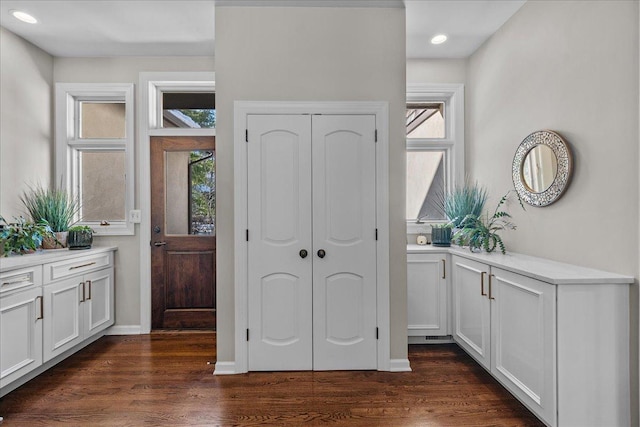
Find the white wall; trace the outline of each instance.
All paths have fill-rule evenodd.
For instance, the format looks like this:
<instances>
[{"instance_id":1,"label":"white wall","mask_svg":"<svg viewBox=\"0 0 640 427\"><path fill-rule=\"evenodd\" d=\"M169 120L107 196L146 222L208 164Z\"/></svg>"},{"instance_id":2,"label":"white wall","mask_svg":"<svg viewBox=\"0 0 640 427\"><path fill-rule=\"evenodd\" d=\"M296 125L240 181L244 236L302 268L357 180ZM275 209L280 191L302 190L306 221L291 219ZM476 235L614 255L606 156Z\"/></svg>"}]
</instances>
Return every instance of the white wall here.
<instances>
[{"instance_id":1,"label":"white wall","mask_svg":"<svg viewBox=\"0 0 640 427\"><path fill-rule=\"evenodd\" d=\"M391 207L390 229L391 273L391 358L407 358L406 311L406 255L404 213L404 208L405 190L404 112L405 106L405 18L403 9L365 8L299 8L217 7L216 12L216 70L218 185L218 248L226 248L218 251L218 338L218 361L234 361L234 350L233 191L233 101L238 100L295 100L314 101L365 100L388 101L390 108L390 147L389 170L391 178L389 188Z\"/></svg>"},{"instance_id":2,"label":"white wall","mask_svg":"<svg viewBox=\"0 0 640 427\"><path fill-rule=\"evenodd\" d=\"M26 215L18 196L30 185L41 184L46 187L52 183L53 150L52 139L53 130L52 113L53 58L45 52L4 28L0 28L0 126L0 214L8 221L12 221L14 216Z\"/></svg>"},{"instance_id":3,"label":"white wall","mask_svg":"<svg viewBox=\"0 0 640 427\"><path fill-rule=\"evenodd\" d=\"M467 95L467 172L490 189L492 196L489 207L512 186L511 165L517 145L530 133L544 128L558 131L572 146L575 162L574 177L566 194L553 205L543 208L528 207L524 213L514 203L510 206L518 230L504 234L508 250L601 269L638 277L639 257L639 159L639 77L638 1L529 1L487 42L469 59ZM638 405L638 305L637 282L631 296L632 391L633 416L637 425Z\"/></svg>"},{"instance_id":4,"label":"white wall","mask_svg":"<svg viewBox=\"0 0 640 427\"><path fill-rule=\"evenodd\" d=\"M58 58L54 59L54 82L83 83L131 83L138 84L140 72L167 71L214 71L214 57L129 57L107 58ZM104 236L96 237L96 243L117 245L119 249L116 253L116 326L140 326L140 280L139 225L135 225L136 235L132 236ZM138 132L136 125L135 134L136 175L138 174L138 161L140 141L137 140ZM139 207L139 197L140 193L139 180L136 176L136 186L135 205ZM135 99L135 105L142 100Z\"/></svg>"},{"instance_id":5,"label":"white wall","mask_svg":"<svg viewBox=\"0 0 640 427\"><path fill-rule=\"evenodd\" d=\"M406 79L408 84L415 83L427 83L431 84L438 83L460 83L465 84L467 79L467 71L468 59L408 59L407 64Z\"/></svg>"}]
</instances>

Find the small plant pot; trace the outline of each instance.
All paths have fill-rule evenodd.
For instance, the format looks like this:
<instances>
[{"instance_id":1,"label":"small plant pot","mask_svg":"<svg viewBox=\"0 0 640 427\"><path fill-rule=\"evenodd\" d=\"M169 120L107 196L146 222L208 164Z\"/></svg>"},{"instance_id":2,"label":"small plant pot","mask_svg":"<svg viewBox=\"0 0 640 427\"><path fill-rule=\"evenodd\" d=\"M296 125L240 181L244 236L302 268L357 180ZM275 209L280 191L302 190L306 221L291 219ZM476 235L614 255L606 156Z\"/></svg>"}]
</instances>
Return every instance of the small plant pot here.
<instances>
[{"instance_id":1,"label":"small plant pot","mask_svg":"<svg viewBox=\"0 0 640 427\"><path fill-rule=\"evenodd\" d=\"M68 232L55 232L53 236L47 236L43 238L42 249L59 249L67 247Z\"/></svg>"},{"instance_id":2,"label":"small plant pot","mask_svg":"<svg viewBox=\"0 0 640 427\"><path fill-rule=\"evenodd\" d=\"M443 228L432 228L432 246L441 247L451 247L452 229L449 227L445 227Z\"/></svg>"},{"instance_id":3,"label":"small plant pot","mask_svg":"<svg viewBox=\"0 0 640 427\"><path fill-rule=\"evenodd\" d=\"M91 231L75 231L71 230L68 233L67 243L70 250L90 249L92 245L93 240L93 236Z\"/></svg>"}]
</instances>

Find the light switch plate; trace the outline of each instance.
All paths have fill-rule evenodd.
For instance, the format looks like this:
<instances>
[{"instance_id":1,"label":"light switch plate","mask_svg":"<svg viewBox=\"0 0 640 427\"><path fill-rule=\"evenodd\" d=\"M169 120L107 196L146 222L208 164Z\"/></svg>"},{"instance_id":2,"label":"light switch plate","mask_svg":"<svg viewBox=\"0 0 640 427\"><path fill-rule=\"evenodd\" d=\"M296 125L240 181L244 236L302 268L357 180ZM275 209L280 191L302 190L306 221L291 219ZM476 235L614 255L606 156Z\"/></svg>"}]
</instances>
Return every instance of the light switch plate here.
<instances>
[{"instance_id":1,"label":"light switch plate","mask_svg":"<svg viewBox=\"0 0 640 427\"><path fill-rule=\"evenodd\" d=\"M140 223L141 221L141 211L139 210L130 210L129 213L129 221L132 223Z\"/></svg>"}]
</instances>

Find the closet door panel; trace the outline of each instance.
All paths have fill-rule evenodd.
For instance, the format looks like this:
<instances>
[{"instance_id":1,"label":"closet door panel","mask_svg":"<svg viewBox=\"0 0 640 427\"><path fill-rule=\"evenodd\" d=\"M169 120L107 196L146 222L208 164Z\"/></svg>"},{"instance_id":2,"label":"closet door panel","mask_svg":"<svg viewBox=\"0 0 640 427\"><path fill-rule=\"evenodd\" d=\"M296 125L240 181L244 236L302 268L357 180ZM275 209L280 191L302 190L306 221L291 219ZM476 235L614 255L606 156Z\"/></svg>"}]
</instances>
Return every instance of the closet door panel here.
<instances>
[{"instance_id":1,"label":"closet door panel","mask_svg":"<svg viewBox=\"0 0 640 427\"><path fill-rule=\"evenodd\" d=\"M375 116L344 115L340 116L323 115L313 117L313 251L314 261L313 265L314 293L313 299L314 329L314 370L345 369L373 369L377 368L376 349L376 252L375 231L376 227L375 168Z\"/></svg>"},{"instance_id":2,"label":"closet door panel","mask_svg":"<svg viewBox=\"0 0 640 427\"><path fill-rule=\"evenodd\" d=\"M301 251L311 252L311 116L296 115L284 116L271 115L249 116L248 129L248 221L249 231L248 254L248 276L249 370L261 370L312 370L312 297L311 256L302 257Z\"/></svg>"}]
</instances>

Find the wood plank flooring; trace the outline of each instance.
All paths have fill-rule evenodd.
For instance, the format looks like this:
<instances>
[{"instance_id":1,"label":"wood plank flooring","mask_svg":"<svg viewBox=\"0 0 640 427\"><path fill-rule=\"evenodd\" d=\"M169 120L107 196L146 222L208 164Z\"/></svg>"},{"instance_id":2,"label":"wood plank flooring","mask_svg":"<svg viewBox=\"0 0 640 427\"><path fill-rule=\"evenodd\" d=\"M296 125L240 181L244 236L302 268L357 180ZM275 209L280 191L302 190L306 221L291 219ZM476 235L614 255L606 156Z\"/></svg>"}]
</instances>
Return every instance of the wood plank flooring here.
<instances>
[{"instance_id":1,"label":"wood plank flooring","mask_svg":"<svg viewBox=\"0 0 640 427\"><path fill-rule=\"evenodd\" d=\"M339 425L380 426L542 426L540 422L456 345L410 346L409 354L413 373L393 373L369 371L328 372L253 373L231 376L212 376L213 366L207 363L215 361L215 333L159 333L149 335L104 337L0 400L0 416L5 417L2 426L178 426Z\"/></svg>"}]
</instances>

